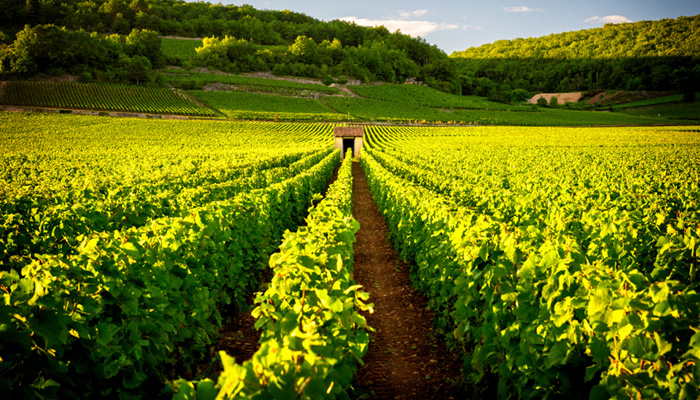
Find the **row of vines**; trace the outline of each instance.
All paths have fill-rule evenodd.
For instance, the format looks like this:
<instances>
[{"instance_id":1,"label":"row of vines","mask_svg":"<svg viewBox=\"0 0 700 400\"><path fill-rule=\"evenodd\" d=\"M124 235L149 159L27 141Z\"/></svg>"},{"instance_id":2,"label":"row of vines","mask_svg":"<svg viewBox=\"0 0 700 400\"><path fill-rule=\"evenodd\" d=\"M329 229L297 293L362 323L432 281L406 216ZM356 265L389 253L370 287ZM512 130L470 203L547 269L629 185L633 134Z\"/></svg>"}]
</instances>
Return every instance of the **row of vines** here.
<instances>
[{"instance_id":1,"label":"row of vines","mask_svg":"<svg viewBox=\"0 0 700 400\"><path fill-rule=\"evenodd\" d=\"M392 242L411 265L411 280L427 297L436 314L436 324L455 351L463 356L466 376L482 397L602 399L680 398L695 399L700 395L700 212L700 138L692 128L482 128L476 129L371 127L361 161L375 199L388 222Z\"/></svg>"},{"instance_id":2,"label":"row of vines","mask_svg":"<svg viewBox=\"0 0 700 400\"><path fill-rule=\"evenodd\" d=\"M290 125L142 120L105 121L88 117L30 114L0 115L8 133L0 139L0 191L0 286L3 300L0 304L1 389L11 398L141 398L164 392L165 382L177 377L174 371L195 368L218 335L225 310L240 308L267 271L266 265L288 229L295 230L304 222L310 205L326 185L338 163L338 152L331 150L330 125ZM321 292L326 289L328 296L350 296L331 304L332 311L362 324L353 307L367 297L350 284L351 248L357 226L348 215L348 177L342 189L335 189L339 211L319 204L308 220L309 235L322 235L310 226L336 230L342 242L317 261L335 265L331 277L315 293L310 287L302 308L326 301ZM344 325L358 336L337 355L343 357L348 350L360 357L368 338L349 325ZM326 357L322 362L339 371L338 391L346 385L349 361L336 365ZM327 314L308 310L305 323L323 325ZM267 308L259 311L272 321L279 315ZM300 255L305 266L312 253ZM289 329L288 314L280 325Z\"/></svg>"},{"instance_id":3,"label":"row of vines","mask_svg":"<svg viewBox=\"0 0 700 400\"><path fill-rule=\"evenodd\" d=\"M352 158L349 154L342 164L336 181L331 185L325 198L310 211L305 225L295 232L287 234L278 252L271 257L270 265L274 275L266 291L257 296L253 314L257 319L256 326L263 331L259 349L251 359L239 364L225 353L221 353L224 369L216 383L208 379L190 382L183 380L177 382L175 400L195 399L208 400L227 398L252 399L264 398L285 399L346 399L358 364L365 353L369 342L368 327L364 316L359 311L372 311L372 305L365 303L369 296L352 279L353 245L359 225L352 216Z\"/></svg>"},{"instance_id":4,"label":"row of vines","mask_svg":"<svg viewBox=\"0 0 700 400\"><path fill-rule=\"evenodd\" d=\"M39 81L9 81L3 83L2 90L0 94L0 104L4 105L94 110L101 111L136 112L140 113L197 116L215 116L212 111L191 101L169 89L163 88L149 88L121 85Z\"/></svg>"}]
</instances>

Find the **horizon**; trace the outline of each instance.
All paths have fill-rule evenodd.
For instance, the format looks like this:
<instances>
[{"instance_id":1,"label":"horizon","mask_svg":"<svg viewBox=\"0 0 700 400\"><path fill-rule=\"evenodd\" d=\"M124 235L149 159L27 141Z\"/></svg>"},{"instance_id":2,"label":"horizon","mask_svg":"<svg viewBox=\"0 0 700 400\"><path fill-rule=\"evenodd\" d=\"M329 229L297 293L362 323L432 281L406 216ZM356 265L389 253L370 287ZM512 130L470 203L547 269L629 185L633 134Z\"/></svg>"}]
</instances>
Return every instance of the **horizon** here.
<instances>
[{"instance_id":1,"label":"horizon","mask_svg":"<svg viewBox=\"0 0 700 400\"><path fill-rule=\"evenodd\" d=\"M632 3L619 0L594 0L585 4L563 2L553 3L542 0L511 2L498 1L493 4L468 4L451 2L432 2L428 8L424 2L412 0L399 2L394 0L377 3L363 1L350 3L333 0L309 0L293 3L277 0L251 0L237 1L225 0L212 4L235 5L248 4L260 10L288 10L305 14L313 18L324 21L341 20L364 26L385 26L391 33L397 30L414 37L422 37L430 44L435 45L449 55L456 51L504 40L539 37L566 32L598 28L608 23L625 23L666 19L675 19L682 16L690 17L700 14L700 2L688 0L653 1L645 0Z\"/></svg>"}]
</instances>

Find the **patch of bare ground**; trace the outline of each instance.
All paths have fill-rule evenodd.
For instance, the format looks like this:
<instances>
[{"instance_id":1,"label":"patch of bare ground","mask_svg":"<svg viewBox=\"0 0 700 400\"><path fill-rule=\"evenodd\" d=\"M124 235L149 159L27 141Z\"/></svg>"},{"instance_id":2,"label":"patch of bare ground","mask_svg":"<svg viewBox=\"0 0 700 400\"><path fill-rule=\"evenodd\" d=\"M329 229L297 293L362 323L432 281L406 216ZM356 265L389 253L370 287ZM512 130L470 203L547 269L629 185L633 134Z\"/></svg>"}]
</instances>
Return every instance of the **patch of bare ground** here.
<instances>
[{"instance_id":1,"label":"patch of bare ground","mask_svg":"<svg viewBox=\"0 0 700 400\"><path fill-rule=\"evenodd\" d=\"M353 163L354 187L354 204L353 213L361 227L356 236L354 278L370 295L370 301L374 303L374 313L367 315L368 324L377 330L371 334L370 346L356 377L360 398L385 399L457 399L465 397L453 383L461 381L460 363L450 355L432 328L433 312L428 309L426 299L412 286L408 274L408 266L400 261L397 254L388 242L388 226L379 212L371 194L364 174L359 163Z\"/></svg>"},{"instance_id":2,"label":"patch of bare ground","mask_svg":"<svg viewBox=\"0 0 700 400\"><path fill-rule=\"evenodd\" d=\"M596 104L605 94L605 92L604 91L597 94L590 99L588 101L589 104Z\"/></svg>"},{"instance_id":3,"label":"patch of bare ground","mask_svg":"<svg viewBox=\"0 0 700 400\"><path fill-rule=\"evenodd\" d=\"M563 104L567 102L578 102L581 98L583 94L582 92L572 92L568 93L541 93L537 94L527 101L532 104L536 104L538 99L542 96L549 103L552 97L556 97L559 104Z\"/></svg>"},{"instance_id":4,"label":"patch of bare ground","mask_svg":"<svg viewBox=\"0 0 700 400\"><path fill-rule=\"evenodd\" d=\"M310 84L324 85L322 80L318 79L304 78L297 77L279 76L274 75L270 72L255 72L251 73L240 74L243 76L261 78L294 82ZM350 79L347 84L350 85L360 85L362 81Z\"/></svg>"},{"instance_id":5,"label":"patch of bare ground","mask_svg":"<svg viewBox=\"0 0 700 400\"><path fill-rule=\"evenodd\" d=\"M162 38L167 39L189 40L200 41L198 40L203 40L203 38L191 37L173 36L162 36Z\"/></svg>"}]
</instances>

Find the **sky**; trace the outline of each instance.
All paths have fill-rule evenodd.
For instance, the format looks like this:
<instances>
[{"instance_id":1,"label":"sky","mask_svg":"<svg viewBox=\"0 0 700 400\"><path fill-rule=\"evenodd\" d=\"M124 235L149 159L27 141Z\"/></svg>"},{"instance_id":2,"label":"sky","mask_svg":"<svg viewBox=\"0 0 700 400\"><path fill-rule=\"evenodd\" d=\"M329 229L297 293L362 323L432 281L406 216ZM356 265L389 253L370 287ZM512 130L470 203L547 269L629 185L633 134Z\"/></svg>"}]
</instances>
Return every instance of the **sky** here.
<instances>
[{"instance_id":1,"label":"sky","mask_svg":"<svg viewBox=\"0 0 700 400\"><path fill-rule=\"evenodd\" d=\"M455 0L448 1L434 0L430 1L402 0L367 1L329 0L245 0L239 1L221 0L221 4L249 4L258 9L282 10L286 9L306 14L314 18L328 21L338 19L369 26L383 25L393 32L398 29L403 33L422 37L428 42L437 46L448 54L471 47L493 42L497 40L545 36L549 34L601 27L606 23L636 22L643 20L655 20L700 14L700 0L586 0L578 1L560 0L556 1L538 0L489 1ZM213 3L220 2L216 0L207 0Z\"/></svg>"}]
</instances>

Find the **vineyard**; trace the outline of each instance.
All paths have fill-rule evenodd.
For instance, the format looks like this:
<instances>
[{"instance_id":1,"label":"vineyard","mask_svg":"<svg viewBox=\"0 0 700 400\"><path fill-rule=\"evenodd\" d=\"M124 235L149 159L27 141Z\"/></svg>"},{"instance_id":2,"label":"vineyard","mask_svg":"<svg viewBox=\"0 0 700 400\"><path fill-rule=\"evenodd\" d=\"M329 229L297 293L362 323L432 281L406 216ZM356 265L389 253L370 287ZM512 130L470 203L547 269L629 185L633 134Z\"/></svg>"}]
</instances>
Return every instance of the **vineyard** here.
<instances>
[{"instance_id":1,"label":"vineyard","mask_svg":"<svg viewBox=\"0 0 700 400\"><path fill-rule=\"evenodd\" d=\"M354 120L351 116L335 112L318 100L312 99L251 93L240 91L229 91L223 92L194 90L190 92L201 101L220 111L232 119L265 120L298 121L343 121Z\"/></svg>"},{"instance_id":2,"label":"vineyard","mask_svg":"<svg viewBox=\"0 0 700 400\"><path fill-rule=\"evenodd\" d=\"M2 317L2 371L0 385L14 398L45 396L109 397L142 397L148 387L171 378L167 373L176 365L192 366L219 331L223 310L242 306L265 272L265 265L287 229L296 230L306 217L308 207L326 185L338 162L338 152L333 151L329 125L264 125L252 123L180 122L149 120L104 121L88 117L31 115L0 115L6 134L1 139L2 221L0 286L3 290ZM319 210L318 226L334 226L336 218L329 214L330 205ZM338 215L347 227L338 233L351 245L353 224L350 218ZM347 183L338 195L338 208L347 207ZM348 279L348 270L339 267L346 261L340 258L337 273ZM347 255L347 248L330 251L335 263L336 254ZM353 287L342 287L344 296L353 293Z\"/></svg>"},{"instance_id":3,"label":"vineyard","mask_svg":"<svg viewBox=\"0 0 700 400\"><path fill-rule=\"evenodd\" d=\"M95 84L64 82L32 81L9 81L4 83L0 97L0 105L8 105L34 107L44 107L127 112L133 112L153 114L165 114L195 116L215 116L212 111L189 100L168 89L162 88L146 88L121 85Z\"/></svg>"},{"instance_id":4,"label":"vineyard","mask_svg":"<svg viewBox=\"0 0 700 400\"><path fill-rule=\"evenodd\" d=\"M697 156L700 142L696 129L661 128L653 129L591 129L503 128L474 130L372 128L361 160L376 201L389 224L391 240L412 267L411 277L436 311L436 323L454 350L462 355L475 387L494 385L500 398L543 398L562 395L571 398L697 398L700 367L700 258L700 213L700 162Z\"/></svg>"},{"instance_id":5,"label":"vineyard","mask_svg":"<svg viewBox=\"0 0 700 400\"><path fill-rule=\"evenodd\" d=\"M353 162L333 149L332 124L111 119L66 115L4 113L0 115L0 289L0 386L10 398L163 398L208 400L218 398L358 398L356 380L377 333L367 324L367 313L380 313L368 291L357 279L356 236L363 232L354 215ZM463 364L463 379L475 398L699 398L700 366L700 213L700 138L695 127L630 128L420 127L367 126L359 165L388 228L388 239L408 266L411 282L425 296L434 315L434 329ZM262 332L258 350L249 360L236 360L224 352L210 360L225 318L247 312L252 297L255 328ZM197 368L203 363L223 365L223 371L209 374ZM411 379L425 381L434 377L410 375ZM415 364L437 361L410 359ZM386 243L386 236L371 241Z\"/></svg>"}]
</instances>

